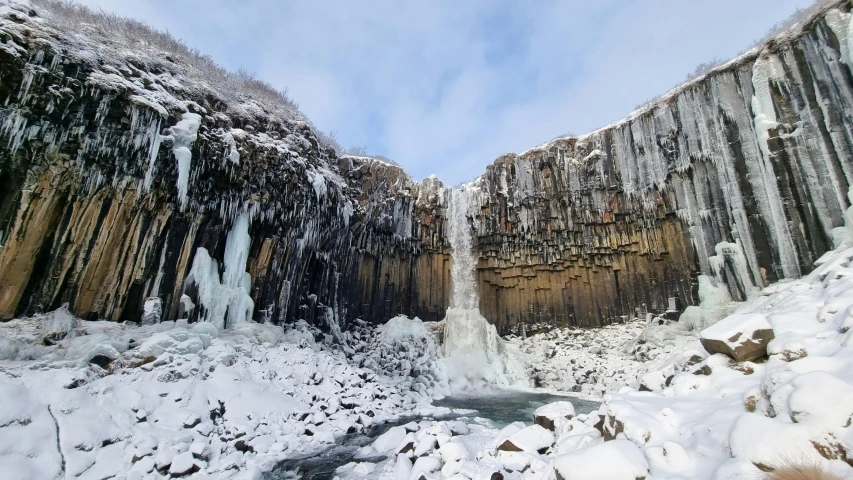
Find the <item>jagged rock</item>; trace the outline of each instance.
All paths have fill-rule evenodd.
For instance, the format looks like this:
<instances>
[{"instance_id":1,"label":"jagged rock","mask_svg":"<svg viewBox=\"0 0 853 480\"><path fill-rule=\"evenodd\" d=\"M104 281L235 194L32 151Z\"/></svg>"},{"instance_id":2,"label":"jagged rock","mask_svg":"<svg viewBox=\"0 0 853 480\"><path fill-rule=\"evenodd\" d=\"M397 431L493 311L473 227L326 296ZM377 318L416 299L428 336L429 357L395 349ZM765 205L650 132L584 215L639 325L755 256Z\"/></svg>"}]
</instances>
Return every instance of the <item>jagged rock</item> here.
<instances>
[{"instance_id":1,"label":"jagged rock","mask_svg":"<svg viewBox=\"0 0 853 480\"><path fill-rule=\"evenodd\" d=\"M183 423L184 428L192 428L199 424L201 421L200 417L196 414L190 414L184 421L184 425Z\"/></svg>"},{"instance_id":2,"label":"jagged rock","mask_svg":"<svg viewBox=\"0 0 853 480\"><path fill-rule=\"evenodd\" d=\"M723 353L738 362L754 360L767 355L767 344L775 337L772 328L763 314L734 314L703 330L700 334L700 340L704 348L710 353Z\"/></svg>"}]
</instances>

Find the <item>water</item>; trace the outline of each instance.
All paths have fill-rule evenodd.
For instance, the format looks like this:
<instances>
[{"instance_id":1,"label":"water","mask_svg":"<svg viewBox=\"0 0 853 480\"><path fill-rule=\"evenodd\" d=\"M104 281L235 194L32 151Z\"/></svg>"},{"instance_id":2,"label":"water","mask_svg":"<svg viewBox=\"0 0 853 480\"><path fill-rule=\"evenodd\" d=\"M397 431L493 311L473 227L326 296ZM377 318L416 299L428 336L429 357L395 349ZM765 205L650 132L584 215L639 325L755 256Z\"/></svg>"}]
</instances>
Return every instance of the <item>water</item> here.
<instances>
[{"instance_id":1,"label":"water","mask_svg":"<svg viewBox=\"0 0 853 480\"><path fill-rule=\"evenodd\" d=\"M468 409L478 411L474 415L489 419L495 427L500 429L513 422L520 421L531 424L533 420L533 412L541 406L558 401L568 401L572 403L577 414L587 414L598 409L600 403L593 401L580 399L576 397L517 391L499 391L499 393L492 395L473 394L469 395L457 395L432 402L436 406L441 406L456 409Z\"/></svg>"},{"instance_id":2,"label":"water","mask_svg":"<svg viewBox=\"0 0 853 480\"><path fill-rule=\"evenodd\" d=\"M480 314L476 270L478 257L473 246L472 230L469 220L469 196L475 193L471 186L463 186L450 192L450 199L446 214L448 223L448 238L451 249L451 278L452 288L451 303L444 320L443 352L447 362L451 385L454 390L477 389L484 385L529 386L530 381L523 363L506 346L494 326Z\"/></svg>"},{"instance_id":3,"label":"water","mask_svg":"<svg viewBox=\"0 0 853 480\"><path fill-rule=\"evenodd\" d=\"M476 410L476 413L463 415L469 417L476 416L489 419L495 427L499 429L516 421L522 421L531 425L534 410L543 405L558 401L570 401L574 406L577 414L590 413L599 407L599 403L573 397L539 393L503 390L496 390L486 394L481 393L455 396L432 402L434 405L454 409ZM447 420L464 416L460 414L451 414L440 417L407 417L375 427L364 433L350 435L343 438L339 444L319 453L280 462L269 472L264 475L266 480L288 480L292 479L313 480L328 480L334 477L336 469L354 460L353 456L357 449L371 443L379 436L391 427L425 419ZM382 458L360 459L379 462Z\"/></svg>"}]
</instances>

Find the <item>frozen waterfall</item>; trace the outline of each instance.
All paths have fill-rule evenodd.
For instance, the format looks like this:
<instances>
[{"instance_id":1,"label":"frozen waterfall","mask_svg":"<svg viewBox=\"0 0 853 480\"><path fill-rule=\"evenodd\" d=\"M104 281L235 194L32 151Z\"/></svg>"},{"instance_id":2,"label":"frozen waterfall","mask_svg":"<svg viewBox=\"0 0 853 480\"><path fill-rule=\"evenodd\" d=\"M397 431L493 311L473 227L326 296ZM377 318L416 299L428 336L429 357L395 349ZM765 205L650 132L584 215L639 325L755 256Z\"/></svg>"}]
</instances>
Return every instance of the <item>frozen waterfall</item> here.
<instances>
[{"instance_id":1,"label":"frozen waterfall","mask_svg":"<svg viewBox=\"0 0 853 480\"><path fill-rule=\"evenodd\" d=\"M466 388L484 383L503 385L525 385L529 382L524 365L513 352L509 351L494 327L479 312L479 299L475 273L477 259L473 249L471 231L467 216L469 195L475 191L469 184L450 191L450 201L447 209L448 231L452 260L451 272L452 286L451 305L444 320L444 349L453 388Z\"/></svg>"}]
</instances>

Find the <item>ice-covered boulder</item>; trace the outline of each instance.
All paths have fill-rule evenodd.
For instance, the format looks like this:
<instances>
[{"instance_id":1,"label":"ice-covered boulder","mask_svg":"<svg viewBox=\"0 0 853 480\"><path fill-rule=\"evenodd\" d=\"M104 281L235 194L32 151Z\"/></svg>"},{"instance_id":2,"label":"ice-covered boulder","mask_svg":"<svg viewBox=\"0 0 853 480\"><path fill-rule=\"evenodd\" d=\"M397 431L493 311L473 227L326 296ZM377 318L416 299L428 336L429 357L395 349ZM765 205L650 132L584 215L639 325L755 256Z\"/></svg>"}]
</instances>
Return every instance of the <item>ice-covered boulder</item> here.
<instances>
[{"instance_id":1,"label":"ice-covered boulder","mask_svg":"<svg viewBox=\"0 0 853 480\"><path fill-rule=\"evenodd\" d=\"M535 410L533 417L534 424L539 425L551 431L555 431L557 423L563 420L571 419L575 416L575 412L573 404L567 401L558 401L541 407Z\"/></svg>"},{"instance_id":2,"label":"ice-covered boulder","mask_svg":"<svg viewBox=\"0 0 853 480\"><path fill-rule=\"evenodd\" d=\"M767 345L774 337L773 329L763 314L733 314L699 333L702 346L710 353L722 353L739 362L753 360L767 355Z\"/></svg>"},{"instance_id":3,"label":"ice-covered boulder","mask_svg":"<svg viewBox=\"0 0 853 480\"><path fill-rule=\"evenodd\" d=\"M627 440L615 440L584 448L558 457L553 461L557 480L632 480L647 477L649 468L646 458L635 444Z\"/></svg>"}]
</instances>

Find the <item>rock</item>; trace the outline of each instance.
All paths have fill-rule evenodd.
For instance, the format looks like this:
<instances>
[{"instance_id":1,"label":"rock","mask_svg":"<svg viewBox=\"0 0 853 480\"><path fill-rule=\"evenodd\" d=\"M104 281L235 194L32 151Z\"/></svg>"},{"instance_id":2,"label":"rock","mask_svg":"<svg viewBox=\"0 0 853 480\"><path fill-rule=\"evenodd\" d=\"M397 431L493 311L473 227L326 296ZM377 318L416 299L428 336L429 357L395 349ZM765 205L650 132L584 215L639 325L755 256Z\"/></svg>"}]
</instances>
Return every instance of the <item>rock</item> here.
<instances>
[{"instance_id":1,"label":"rock","mask_svg":"<svg viewBox=\"0 0 853 480\"><path fill-rule=\"evenodd\" d=\"M723 353L738 362L749 361L764 357L767 353L767 345L774 337L774 333L765 316L760 314L734 314L703 330L700 334L700 340L704 348L710 353Z\"/></svg>"},{"instance_id":2,"label":"rock","mask_svg":"<svg viewBox=\"0 0 853 480\"><path fill-rule=\"evenodd\" d=\"M412 475L425 474L429 474L436 471L440 470L441 466L441 462L438 458L427 456L417 458L412 467Z\"/></svg>"},{"instance_id":3,"label":"rock","mask_svg":"<svg viewBox=\"0 0 853 480\"><path fill-rule=\"evenodd\" d=\"M446 462L451 462L464 460L468 458L469 454L464 445L458 442L450 441L440 446L438 451L445 463Z\"/></svg>"},{"instance_id":4,"label":"rock","mask_svg":"<svg viewBox=\"0 0 853 480\"><path fill-rule=\"evenodd\" d=\"M413 465L410 459L406 455L400 454L397 457L394 469L394 479L408 479L411 474Z\"/></svg>"},{"instance_id":5,"label":"rock","mask_svg":"<svg viewBox=\"0 0 853 480\"><path fill-rule=\"evenodd\" d=\"M178 454L175 450L168 448L158 451L154 458L155 462L155 467L159 470L166 470L171 464L174 458Z\"/></svg>"},{"instance_id":6,"label":"rock","mask_svg":"<svg viewBox=\"0 0 853 480\"><path fill-rule=\"evenodd\" d=\"M0 157L3 248L0 252L0 319L10 319L73 294L69 310L92 319L141 321L147 298L160 297L162 316L196 319L210 311L189 278L193 259L203 252L220 252L235 219L231 205L251 205L254 212L248 260L254 318L263 318L268 304L283 308L272 321L303 317L311 325L323 325L333 304L347 320L385 321L388 307L425 320L440 320L447 308L449 286L444 187L436 177L418 183L397 166L367 158L336 155L298 115L230 108L232 91L197 86L192 79L204 74L175 56L139 92L125 86L133 81L114 72L105 53L62 46L99 43L85 32L49 28L50 22L26 21L27 42L13 31L14 21L0 26L0 36L17 59L0 64L6 98ZM829 249L827 226L842 224L847 202L844 182L800 172L845 172L850 154L847 143L826 138L853 138L853 128L842 109L853 92L846 68L838 68L838 40L819 17L779 40L763 56L745 55L662 101L581 138L560 138L519 154L504 154L485 169L472 218L479 268L482 314L502 331L513 325L539 323L541 311L566 324L594 327L622 319L648 299L671 299L648 313L670 316L694 300L689 289L708 250L707 239L743 238L741 258L732 247L715 263L736 301L763 283L807 273L806 263ZM168 147L146 137L186 114L181 106L204 98L196 136L188 144L191 185L182 184ZM755 128L753 101L759 94L769 96L780 115L774 129ZM777 62L781 75L771 91L756 92L751 78L761 78L768 62ZM712 222L686 222L686 212L748 212ZM62 86L66 110L80 113L64 116L55 111L55 86ZM332 287L304 280L336 277L340 265L352 265ZM792 171L794 188L767 180ZM239 144L221 125L241 125ZM774 164L765 177L748 166ZM290 255L294 239L301 239L301 255ZM54 69L58 57L44 51L61 52L63 69ZM101 78L97 88L79 79ZM750 258L742 270L733 259ZM79 132L97 132L97 142ZM217 160L212 152L233 152ZM802 81L820 72L820 81Z\"/></svg>"},{"instance_id":7,"label":"rock","mask_svg":"<svg viewBox=\"0 0 853 480\"><path fill-rule=\"evenodd\" d=\"M190 452L194 458L208 460L210 455L210 450L208 444L204 442L194 442L190 447Z\"/></svg>"},{"instance_id":8,"label":"rock","mask_svg":"<svg viewBox=\"0 0 853 480\"><path fill-rule=\"evenodd\" d=\"M523 452L535 452L542 453L554 444L555 438L553 433L539 425L532 425L519 430L508 437L498 448L497 450Z\"/></svg>"},{"instance_id":9,"label":"rock","mask_svg":"<svg viewBox=\"0 0 853 480\"><path fill-rule=\"evenodd\" d=\"M613 440L578 450L556 457L553 462L556 478L560 480L626 480L645 479L649 474L649 467L646 458L635 444L627 440Z\"/></svg>"},{"instance_id":10,"label":"rock","mask_svg":"<svg viewBox=\"0 0 853 480\"><path fill-rule=\"evenodd\" d=\"M372 444L373 448L378 452L385 452L399 446L408 433L405 428L397 426L399 427L393 427L378 437Z\"/></svg>"},{"instance_id":11,"label":"rock","mask_svg":"<svg viewBox=\"0 0 853 480\"><path fill-rule=\"evenodd\" d=\"M185 419L183 424L184 428L192 428L201 423L201 419L199 415L198 415L194 413L192 414L191 414Z\"/></svg>"},{"instance_id":12,"label":"rock","mask_svg":"<svg viewBox=\"0 0 853 480\"><path fill-rule=\"evenodd\" d=\"M624 424L613 416L609 415L599 415L599 420L595 423L594 427L601 435L607 441L615 439L618 434L624 432Z\"/></svg>"},{"instance_id":13,"label":"rock","mask_svg":"<svg viewBox=\"0 0 853 480\"><path fill-rule=\"evenodd\" d=\"M250 445L245 442L247 441L240 439L242 440L238 440L234 443L234 447L237 451L245 453L246 452L254 452L254 448Z\"/></svg>"},{"instance_id":14,"label":"rock","mask_svg":"<svg viewBox=\"0 0 853 480\"><path fill-rule=\"evenodd\" d=\"M641 391L657 391L663 389L666 385L666 378L663 372L659 371L653 371L645 374L641 377L641 383L639 389Z\"/></svg>"},{"instance_id":15,"label":"rock","mask_svg":"<svg viewBox=\"0 0 853 480\"><path fill-rule=\"evenodd\" d=\"M172 477L178 477L187 475L196 471L199 471L191 452L184 452L174 457L168 471Z\"/></svg>"},{"instance_id":16,"label":"rock","mask_svg":"<svg viewBox=\"0 0 853 480\"><path fill-rule=\"evenodd\" d=\"M566 420L573 418L575 416L575 412L573 404L567 401L559 401L540 407L534 411L533 420L534 424L539 425L551 431L555 431L556 425L561 419Z\"/></svg>"}]
</instances>

